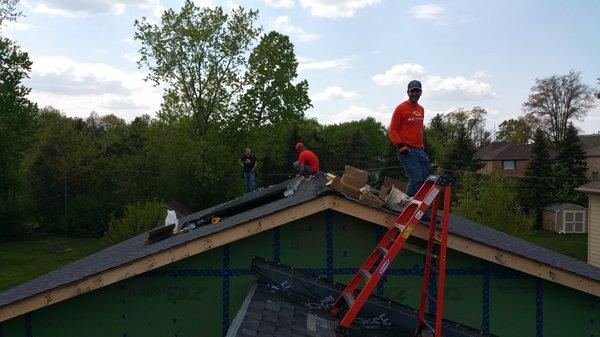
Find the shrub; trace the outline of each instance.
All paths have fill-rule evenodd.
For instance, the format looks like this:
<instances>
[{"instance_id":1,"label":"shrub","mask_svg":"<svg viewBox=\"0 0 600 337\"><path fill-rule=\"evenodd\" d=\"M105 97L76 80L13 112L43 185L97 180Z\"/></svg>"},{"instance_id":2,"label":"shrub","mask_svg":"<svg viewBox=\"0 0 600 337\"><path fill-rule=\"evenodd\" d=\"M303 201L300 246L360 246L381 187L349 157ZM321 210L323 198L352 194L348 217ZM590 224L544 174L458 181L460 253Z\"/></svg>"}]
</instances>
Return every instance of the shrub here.
<instances>
[{"instance_id":1,"label":"shrub","mask_svg":"<svg viewBox=\"0 0 600 337\"><path fill-rule=\"evenodd\" d=\"M112 216L108 226L108 231L105 236L112 242L119 242L127 239L153 228L164 225L164 221L166 216L166 211L164 205L156 201L144 202L129 204L125 206L122 218L116 218Z\"/></svg>"}]
</instances>

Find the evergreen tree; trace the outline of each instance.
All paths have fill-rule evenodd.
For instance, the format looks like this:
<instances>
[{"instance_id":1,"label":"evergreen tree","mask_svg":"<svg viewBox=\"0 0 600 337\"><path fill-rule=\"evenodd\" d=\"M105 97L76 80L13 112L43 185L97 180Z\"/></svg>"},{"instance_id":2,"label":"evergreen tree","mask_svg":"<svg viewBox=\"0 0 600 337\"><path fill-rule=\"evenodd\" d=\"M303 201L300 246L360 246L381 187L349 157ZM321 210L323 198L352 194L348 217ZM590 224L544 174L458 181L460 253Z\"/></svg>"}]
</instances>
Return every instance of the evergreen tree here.
<instances>
[{"instance_id":1,"label":"evergreen tree","mask_svg":"<svg viewBox=\"0 0 600 337\"><path fill-rule=\"evenodd\" d=\"M532 155L521 182L520 202L525 211L535 216L538 228L541 223L541 209L551 201L551 195L552 189L551 184L548 184L548 179L552 174L552 169L549 151L549 143L545 132L540 129L537 129L534 136Z\"/></svg>"},{"instance_id":2,"label":"evergreen tree","mask_svg":"<svg viewBox=\"0 0 600 337\"><path fill-rule=\"evenodd\" d=\"M587 164L584 151L583 150L578 136L578 132L574 125L570 123L566 130L564 138L558 145L559 152L555 169L556 175L554 184L555 190L554 195L556 199L561 199L555 201L568 201L583 204L585 204L585 198L579 193L575 192L575 188L583 184L587 181L586 175L587 171Z\"/></svg>"},{"instance_id":3,"label":"evergreen tree","mask_svg":"<svg viewBox=\"0 0 600 337\"><path fill-rule=\"evenodd\" d=\"M474 144L469 137L467 130L463 127L459 127L453 140L450 145L444 160L441 164L443 170L447 171L446 175L456 178L461 171L465 171L476 172L481 166L481 164L474 156L477 151Z\"/></svg>"}]
</instances>

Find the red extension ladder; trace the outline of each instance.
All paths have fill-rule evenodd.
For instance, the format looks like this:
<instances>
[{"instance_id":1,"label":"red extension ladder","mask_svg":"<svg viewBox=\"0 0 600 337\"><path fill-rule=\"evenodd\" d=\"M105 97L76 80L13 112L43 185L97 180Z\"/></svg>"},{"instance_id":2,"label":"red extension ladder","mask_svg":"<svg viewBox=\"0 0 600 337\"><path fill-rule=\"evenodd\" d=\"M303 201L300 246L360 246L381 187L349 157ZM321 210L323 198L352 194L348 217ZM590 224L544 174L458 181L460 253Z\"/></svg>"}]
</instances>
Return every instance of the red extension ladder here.
<instances>
[{"instance_id":1,"label":"red extension ladder","mask_svg":"<svg viewBox=\"0 0 600 337\"><path fill-rule=\"evenodd\" d=\"M362 307L403 247L405 243L427 210L431 205L432 209L430 220L427 250L415 336L419 336L426 327L432 331L435 337L442 337L442 319L446 262L448 224L451 196L451 184L449 180L440 176L431 175L415 195L412 201L397 218L394 225L388 230L348 284L343 290L331 307L331 314L335 316L347 308L338 326L338 333L344 333L350 326ZM426 321L425 306L428 300L436 302L435 323L433 327ZM441 224L441 231L439 239L435 237L437 213L440 199L444 195L443 214ZM437 271L437 298L433 298L428 291L428 287L432 269ZM440 244L438 269L432 266L434 241Z\"/></svg>"}]
</instances>

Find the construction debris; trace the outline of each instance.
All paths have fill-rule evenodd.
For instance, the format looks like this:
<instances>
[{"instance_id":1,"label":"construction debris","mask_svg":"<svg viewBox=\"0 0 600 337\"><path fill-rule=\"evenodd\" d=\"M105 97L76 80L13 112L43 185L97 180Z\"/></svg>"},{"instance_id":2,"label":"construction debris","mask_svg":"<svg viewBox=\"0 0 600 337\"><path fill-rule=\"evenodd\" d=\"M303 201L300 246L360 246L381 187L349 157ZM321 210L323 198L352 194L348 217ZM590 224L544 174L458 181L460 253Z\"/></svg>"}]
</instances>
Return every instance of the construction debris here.
<instances>
[{"instance_id":1,"label":"construction debris","mask_svg":"<svg viewBox=\"0 0 600 337\"><path fill-rule=\"evenodd\" d=\"M367 183L369 172L347 165L341 178L331 173L326 174L327 181L327 186L350 197L354 198L373 206L380 208L385 207L399 212L403 210L410 201L410 198L400 191L405 188L405 183L391 178L385 177L382 187L378 195L375 194Z\"/></svg>"},{"instance_id":2,"label":"construction debris","mask_svg":"<svg viewBox=\"0 0 600 337\"><path fill-rule=\"evenodd\" d=\"M173 235L173 231L175 227L175 223L170 225L161 227L151 230L147 233L147 237L144 244L148 245L165 239Z\"/></svg>"}]
</instances>

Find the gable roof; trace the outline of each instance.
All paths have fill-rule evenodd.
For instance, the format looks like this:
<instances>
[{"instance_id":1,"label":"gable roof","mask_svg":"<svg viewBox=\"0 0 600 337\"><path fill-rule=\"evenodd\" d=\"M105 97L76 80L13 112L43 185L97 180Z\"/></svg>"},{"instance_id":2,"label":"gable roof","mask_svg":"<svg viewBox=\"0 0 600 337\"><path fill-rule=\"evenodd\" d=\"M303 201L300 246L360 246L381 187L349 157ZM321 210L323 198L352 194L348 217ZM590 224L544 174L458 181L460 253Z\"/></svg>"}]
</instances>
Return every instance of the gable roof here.
<instances>
[{"instance_id":1,"label":"gable roof","mask_svg":"<svg viewBox=\"0 0 600 337\"><path fill-rule=\"evenodd\" d=\"M576 207L580 209L586 210L587 208L571 203L565 202L558 202L560 203L556 203L548 205L544 207L543 206L543 210L553 211L556 212L572 207Z\"/></svg>"},{"instance_id":2,"label":"gable roof","mask_svg":"<svg viewBox=\"0 0 600 337\"><path fill-rule=\"evenodd\" d=\"M183 218L188 223L202 223L211 213L227 214L218 224L204 225L185 233L181 233L148 246L144 245L145 234L141 234L30 281L21 284L0 294L0 321L55 303L116 282L240 239L328 209L332 209L374 223L389 227L394 223L397 213L384 209L375 208L357 200L343 196L326 186L324 177L320 175L310 180L294 179L233 200ZM450 216L448 247L496 263L595 295L600 297L600 269L580 261L457 216ZM412 235L423 239L427 237L427 225L416 227ZM228 214L235 207L240 212Z\"/></svg>"},{"instance_id":3,"label":"gable roof","mask_svg":"<svg viewBox=\"0 0 600 337\"><path fill-rule=\"evenodd\" d=\"M513 144L506 142L493 142L477 151L475 156L482 160L486 161L493 160L526 160L530 159L531 153L533 148L533 144Z\"/></svg>"},{"instance_id":4,"label":"gable roof","mask_svg":"<svg viewBox=\"0 0 600 337\"><path fill-rule=\"evenodd\" d=\"M596 194L600 194L600 180L597 180L583 185L575 189L577 190L577 191L585 193Z\"/></svg>"}]
</instances>

